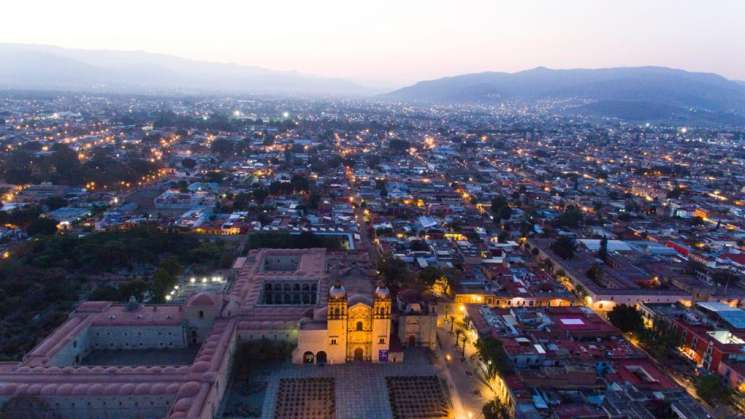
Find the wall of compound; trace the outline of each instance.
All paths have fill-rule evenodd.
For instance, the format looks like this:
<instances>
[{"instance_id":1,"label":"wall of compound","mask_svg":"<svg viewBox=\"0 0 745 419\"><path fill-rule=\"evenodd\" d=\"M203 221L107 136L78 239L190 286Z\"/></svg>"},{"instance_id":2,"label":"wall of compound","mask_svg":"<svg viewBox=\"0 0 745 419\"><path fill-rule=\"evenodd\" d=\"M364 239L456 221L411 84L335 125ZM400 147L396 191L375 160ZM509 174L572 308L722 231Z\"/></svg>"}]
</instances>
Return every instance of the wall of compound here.
<instances>
[{"instance_id":1,"label":"wall of compound","mask_svg":"<svg viewBox=\"0 0 745 419\"><path fill-rule=\"evenodd\" d=\"M41 405L30 404L32 412L18 411L16 417L34 417L44 406L49 409L50 417L65 419L161 419L165 417L174 399L173 395L140 395L136 396L120 395L103 395L99 396L77 395L71 396L34 396L40 400ZM6 396L0 396L0 406L4 405L11 397Z\"/></svg>"},{"instance_id":2,"label":"wall of compound","mask_svg":"<svg viewBox=\"0 0 745 419\"><path fill-rule=\"evenodd\" d=\"M183 325L175 325L173 326L126 326L102 327L96 326L90 327L88 332L89 338L89 342L91 350L98 350L112 349L121 350L154 349L183 348L187 346L187 342Z\"/></svg>"}]
</instances>

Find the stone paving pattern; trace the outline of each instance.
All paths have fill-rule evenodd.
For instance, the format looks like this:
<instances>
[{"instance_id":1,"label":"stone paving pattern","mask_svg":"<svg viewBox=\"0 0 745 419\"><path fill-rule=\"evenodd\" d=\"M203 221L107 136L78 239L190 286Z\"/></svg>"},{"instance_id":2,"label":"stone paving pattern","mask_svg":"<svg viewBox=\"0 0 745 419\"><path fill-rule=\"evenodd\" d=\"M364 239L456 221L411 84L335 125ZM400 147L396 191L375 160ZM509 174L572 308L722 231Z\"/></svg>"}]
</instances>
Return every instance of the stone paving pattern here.
<instances>
[{"instance_id":1,"label":"stone paving pattern","mask_svg":"<svg viewBox=\"0 0 745 419\"><path fill-rule=\"evenodd\" d=\"M449 404L449 398L438 376L409 376L407 377L387 377L389 399L392 407L394 419L420 418L425 419L448 418L452 417L452 410Z\"/></svg>"},{"instance_id":2,"label":"stone paving pattern","mask_svg":"<svg viewBox=\"0 0 745 419\"><path fill-rule=\"evenodd\" d=\"M280 378L279 387L274 413L274 417L278 419L335 419L335 401L334 378L323 377L325 378Z\"/></svg>"},{"instance_id":3,"label":"stone paving pattern","mask_svg":"<svg viewBox=\"0 0 745 419\"><path fill-rule=\"evenodd\" d=\"M285 378L312 378L329 377L334 379L335 387L336 418L341 419L382 418L392 418L393 414L388 398L388 388L386 382L386 377L406 376L430 376L437 375L437 371L423 353L417 351L407 352L404 363L378 364L360 362L337 365L318 366L314 365L300 366L299 365L283 367L277 370L270 379L262 410L262 419L273 419L278 395L280 379Z\"/></svg>"}]
</instances>

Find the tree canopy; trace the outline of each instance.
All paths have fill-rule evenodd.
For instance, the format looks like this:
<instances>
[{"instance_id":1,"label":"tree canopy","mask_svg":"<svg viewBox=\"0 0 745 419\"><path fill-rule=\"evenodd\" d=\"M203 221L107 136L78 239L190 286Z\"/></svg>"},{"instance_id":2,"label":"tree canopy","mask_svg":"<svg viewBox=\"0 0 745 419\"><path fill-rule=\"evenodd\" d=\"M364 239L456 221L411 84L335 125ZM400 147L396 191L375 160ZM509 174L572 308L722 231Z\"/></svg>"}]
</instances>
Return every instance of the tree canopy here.
<instances>
[{"instance_id":1,"label":"tree canopy","mask_svg":"<svg viewBox=\"0 0 745 419\"><path fill-rule=\"evenodd\" d=\"M512 214L512 209L509 204L506 198L502 196L496 196L491 202L491 211L496 221L500 221L505 220L510 218Z\"/></svg>"},{"instance_id":2,"label":"tree canopy","mask_svg":"<svg viewBox=\"0 0 745 419\"><path fill-rule=\"evenodd\" d=\"M574 257L576 250L576 244L574 240L570 237L566 236L561 236L552 243L550 247L553 252L557 255L563 259L570 259Z\"/></svg>"},{"instance_id":3,"label":"tree canopy","mask_svg":"<svg viewBox=\"0 0 745 419\"><path fill-rule=\"evenodd\" d=\"M488 337L480 337L477 342L476 345L480 359L486 364L487 372L487 377L492 378L499 374L503 374L510 371L511 368L509 360L502 343L499 339Z\"/></svg>"},{"instance_id":4,"label":"tree canopy","mask_svg":"<svg viewBox=\"0 0 745 419\"><path fill-rule=\"evenodd\" d=\"M723 403L729 402L732 396L732 391L723 380L721 376L714 374L707 374L697 377L694 381L694 386L699 397L707 401L712 404Z\"/></svg>"},{"instance_id":5,"label":"tree canopy","mask_svg":"<svg viewBox=\"0 0 745 419\"><path fill-rule=\"evenodd\" d=\"M632 306L628 306L624 304L615 305L608 315L609 321L623 332L635 332L641 330L643 326L643 321L641 315L637 309Z\"/></svg>"}]
</instances>

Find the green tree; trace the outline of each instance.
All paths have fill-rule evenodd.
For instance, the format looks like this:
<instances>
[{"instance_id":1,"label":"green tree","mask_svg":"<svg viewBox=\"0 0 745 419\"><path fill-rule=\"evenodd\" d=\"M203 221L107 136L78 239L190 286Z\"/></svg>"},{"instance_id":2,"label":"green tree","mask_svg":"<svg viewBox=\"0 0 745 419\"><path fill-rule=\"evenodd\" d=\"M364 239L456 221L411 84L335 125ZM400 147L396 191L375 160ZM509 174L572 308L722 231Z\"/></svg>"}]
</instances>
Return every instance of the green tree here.
<instances>
[{"instance_id":1,"label":"green tree","mask_svg":"<svg viewBox=\"0 0 745 419\"><path fill-rule=\"evenodd\" d=\"M512 210L506 198L502 196L496 196L491 202L491 211L495 219L499 222L510 218L512 214Z\"/></svg>"},{"instance_id":2,"label":"green tree","mask_svg":"<svg viewBox=\"0 0 745 419\"><path fill-rule=\"evenodd\" d=\"M576 246L575 242L571 237L565 236L561 236L552 243L550 247L553 252L557 255L563 259L570 259L574 257L576 250Z\"/></svg>"},{"instance_id":3,"label":"green tree","mask_svg":"<svg viewBox=\"0 0 745 419\"><path fill-rule=\"evenodd\" d=\"M296 174L292 176L290 184L292 185L293 191L298 192L308 191L310 187L310 183L308 179L304 176Z\"/></svg>"},{"instance_id":4,"label":"green tree","mask_svg":"<svg viewBox=\"0 0 745 419\"><path fill-rule=\"evenodd\" d=\"M388 144L389 148L393 151L400 152L408 150L411 146L411 145L412 144L407 141L399 139L391 139Z\"/></svg>"},{"instance_id":5,"label":"green tree","mask_svg":"<svg viewBox=\"0 0 745 419\"><path fill-rule=\"evenodd\" d=\"M428 286L432 286L438 278L442 276L442 272L438 269L432 266L428 266L420 271L418 274L418 278L424 285Z\"/></svg>"},{"instance_id":6,"label":"green tree","mask_svg":"<svg viewBox=\"0 0 745 419\"><path fill-rule=\"evenodd\" d=\"M154 301L157 302L162 302L165 298L166 293L170 291L177 282L177 278L166 270L161 268L157 270L153 276L151 287Z\"/></svg>"},{"instance_id":7,"label":"green tree","mask_svg":"<svg viewBox=\"0 0 745 419\"><path fill-rule=\"evenodd\" d=\"M180 275L183 270L183 268L179 263L177 258L173 257L169 257L160 262L159 268L164 270L174 277Z\"/></svg>"},{"instance_id":8,"label":"green tree","mask_svg":"<svg viewBox=\"0 0 745 419\"><path fill-rule=\"evenodd\" d=\"M225 138L218 138L212 143L211 147L211 151L219 155L224 158L229 156L233 154L234 150L234 146L233 142Z\"/></svg>"},{"instance_id":9,"label":"green tree","mask_svg":"<svg viewBox=\"0 0 745 419\"><path fill-rule=\"evenodd\" d=\"M57 221L53 219L44 217L40 217L35 220L31 222L27 229L27 233L31 236L38 235L51 235L57 232Z\"/></svg>"},{"instance_id":10,"label":"green tree","mask_svg":"<svg viewBox=\"0 0 745 419\"><path fill-rule=\"evenodd\" d=\"M194 159L188 158L184 158L181 162L182 167L183 167L188 170L193 170L196 166L196 162Z\"/></svg>"},{"instance_id":11,"label":"green tree","mask_svg":"<svg viewBox=\"0 0 745 419\"><path fill-rule=\"evenodd\" d=\"M51 157L51 161L54 166L56 173L52 180L65 184L79 184L80 180L81 172L82 167L78 158L77 153L70 148L66 144L56 143L53 147L53 153Z\"/></svg>"},{"instance_id":12,"label":"green tree","mask_svg":"<svg viewBox=\"0 0 745 419\"><path fill-rule=\"evenodd\" d=\"M257 203L262 204L268 196L270 192L263 188L257 188L252 191L253 198L255 199Z\"/></svg>"},{"instance_id":13,"label":"green tree","mask_svg":"<svg viewBox=\"0 0 745 419\"><path fill-rule=\"evenodd\" d=\"M50 211L51 211L67 206L67 201L64 197L60 196L53 196L43 200L43 205Z\"/></svg>"},{"instance_id":14,"label":"green tree","mask_svg":"<svg viewBox=\"0 0 745 419\"><path fill-rule=\"evenodd\" d=\"M594 264L586 271L586 276L590 279L596 282L596 283L601 281L603 277L603 270L598 264Z\"/></svg>"},{"instance_id":15,"label":"green tree","mask_svg":"<svg viewBox=\"0 0 745 419\"><path fill-rule=\"evenodd\" d=\"M503 374L510 371L510 364L509 359L505 351L501 340L487 336L478 338L476 346L480 358L486 365L488 378L492 378L499 374Z\"/></svg>"},{"instance_id":16,"label":"green tree","mask_svg":"<svg viewBox=\"0 0 745 419\"><path fill-rule=\"evenodd\" d=\"M676 354L677 349L684 341L683 336L679 330L666 321L658 319L654 321L652 328L645 328L635 333L638 337L643 347L657 360L664 360L669 358L673 358Z\"/></svg>"},{"instance_id":17,"label":"green tree","mask_svg":"<svg viewBox=\"0 0 745 419\"><path fill-rule=\"evenodd\" d=\"M628 306L624 304L620 304L615 306L608 315L608 318L612 324L624 332L636 332L642 330L643 324L641 313L632 306Z\"/></svg>"},{"instance_id":18,"label":"green tree","mask_svg":"<svg viewBox=\"0 0 745 419\"><path fill-rule=\"evenodd\" d=\"M487 403L483 406L482 411L485 419L511 419L512 417L508 408L503 404L499 401L495 399Z\"/></svg>"},{"instance_id":19,"label":"green tree","mask_svg":"<svg viewBox=\"0 0 745 419\"><path fill-rule=\"evenodd\" d=\"M307 205L308 208L314 210L318 209L320 203L321 197L316 191L312 191L308 196Z\"/></svg>"},{"instance_id":20,"label":"green tree","mask_svg":"<svg viewBox=\"0 0 745 419\"><path fill-rule=\"evenodd\" d=\"M582 213L573 205L569 205L561 215L557 219L556 224L559 226L571 228L575 228L579 226L583 219Z\"/></svg>"},{"instance_id":21,"label":"green tree","mask_svg":"<svg viewBox=\"0 0 745 419\"><path fill-rule=\"evenodd\" d=\"M608 241L606 237L605 236L601 239L598 253L598 257L605 262L607 262L608 258Z\"/></svg>"},{"instance_id":22,"label":"green tree","mask_svg":"<svg viewBox=\"0 0 745 419\"><path fill-rule=\"evenodd\" d=\"M718 403L727 403L731 401L732 395L731 389L727 386L719 375L713 374L708 374L697 377L694 382L694 386L699 397L714 405Z\"/></svg>"},{"instance_id":23,"label":"green tree","mask_svg":"<svg viewBox=\"0 0 745 419\"><path fill-rule=\"evenodd\" d=\"M395 257L390 254L387 254L379 259L377 268L379 272L379 275L394 296L397 293L399 289L411 286L413 283L413 276L406 263Z\"/></svg>"}]
</instances>

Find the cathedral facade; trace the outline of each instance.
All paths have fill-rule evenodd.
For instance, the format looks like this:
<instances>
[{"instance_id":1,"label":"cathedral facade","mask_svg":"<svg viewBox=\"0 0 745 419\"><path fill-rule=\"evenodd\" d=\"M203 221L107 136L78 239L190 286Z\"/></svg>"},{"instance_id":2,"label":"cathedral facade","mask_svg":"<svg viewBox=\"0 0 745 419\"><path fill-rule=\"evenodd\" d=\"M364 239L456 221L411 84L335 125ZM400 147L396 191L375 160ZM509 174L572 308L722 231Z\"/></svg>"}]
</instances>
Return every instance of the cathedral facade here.
<instances>
[{"instance_id":1,"label":"cathedral facade","mask_svg":"<svg viewBox=\"0 0 745 419\"><path fill-rule=\"evenodd\" d=\"M336 364L354 361L383 362L396 362L402 360L401 353L391 351L391 340L392 336L391 313L392 305L389 290L380 284L371 296L360 294L348 295L344 287L337 283L330 289L327 306L309 313L300 321L297 346L293 355L293 362L300 364Z\"/></svg>"}]
</instances>

